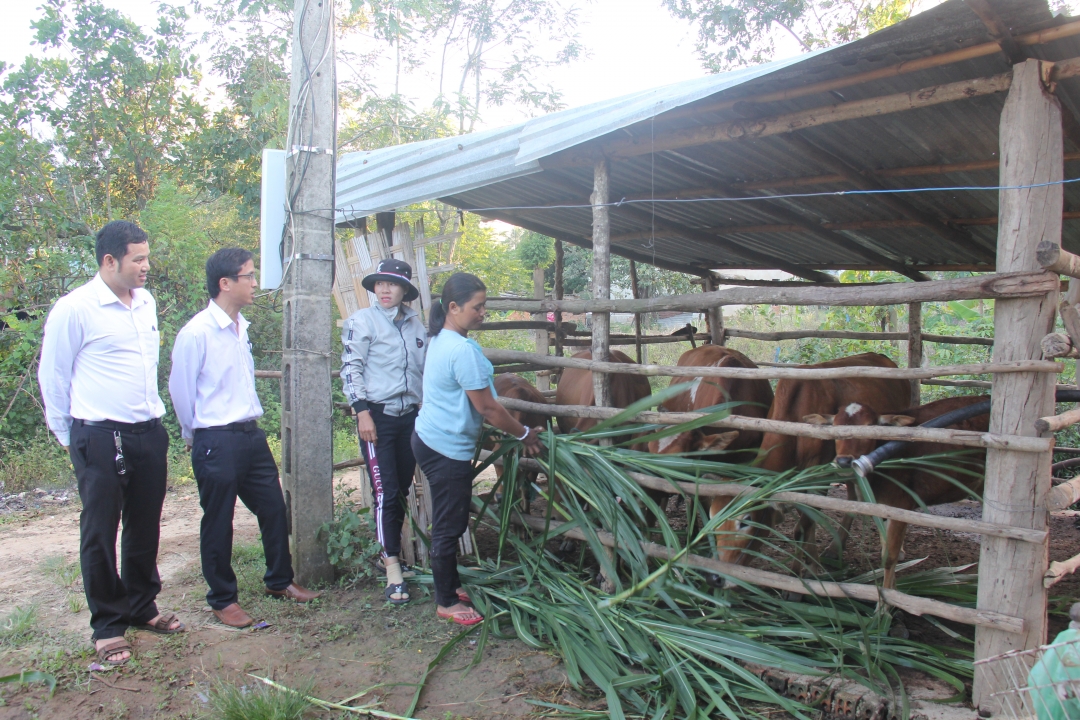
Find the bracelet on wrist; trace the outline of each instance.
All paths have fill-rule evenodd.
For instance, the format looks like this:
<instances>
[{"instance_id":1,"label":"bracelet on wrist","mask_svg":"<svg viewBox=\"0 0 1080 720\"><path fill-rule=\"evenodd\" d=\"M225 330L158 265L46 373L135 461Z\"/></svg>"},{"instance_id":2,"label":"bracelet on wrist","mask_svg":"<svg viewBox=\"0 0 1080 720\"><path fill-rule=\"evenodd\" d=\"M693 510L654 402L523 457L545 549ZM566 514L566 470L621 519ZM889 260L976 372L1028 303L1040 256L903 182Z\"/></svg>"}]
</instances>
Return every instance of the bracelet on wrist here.
<instances>
[{"instance_id":1,"label":"bracelet on wrist","mask_svg":"<svg viewBox=\"0 0 1080 720\"><path fill-rule=\"evenodd\" d=\"M515 438L519 441L524 441L529 435L532 429L527 426L525 428L525 432L522 436Z\"/></svg>"}]
</instances>

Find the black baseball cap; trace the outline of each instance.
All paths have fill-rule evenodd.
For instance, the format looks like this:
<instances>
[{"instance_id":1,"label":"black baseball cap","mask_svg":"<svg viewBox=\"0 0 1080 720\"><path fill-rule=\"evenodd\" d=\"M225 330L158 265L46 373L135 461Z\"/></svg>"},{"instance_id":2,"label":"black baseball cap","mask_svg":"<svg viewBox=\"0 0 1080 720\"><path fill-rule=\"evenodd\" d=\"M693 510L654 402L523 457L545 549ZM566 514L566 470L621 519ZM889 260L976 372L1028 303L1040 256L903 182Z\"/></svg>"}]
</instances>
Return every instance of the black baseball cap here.
<instances>
[{"instance_id":1,"label":"black baseball cap","mask_svg":"<svg viewBox=\"0 0 1080 720\"><path fill-rule=\"evenodd\" d=\"M412 267L403 261L391 258L380 261L374 273L366 276L362 279L362 286L367 290L373 293L376 282L387 281L402 285L407 289L402 301L409 302L419 297L419 291L412 283Z\"/></svg>"}]
</instances>

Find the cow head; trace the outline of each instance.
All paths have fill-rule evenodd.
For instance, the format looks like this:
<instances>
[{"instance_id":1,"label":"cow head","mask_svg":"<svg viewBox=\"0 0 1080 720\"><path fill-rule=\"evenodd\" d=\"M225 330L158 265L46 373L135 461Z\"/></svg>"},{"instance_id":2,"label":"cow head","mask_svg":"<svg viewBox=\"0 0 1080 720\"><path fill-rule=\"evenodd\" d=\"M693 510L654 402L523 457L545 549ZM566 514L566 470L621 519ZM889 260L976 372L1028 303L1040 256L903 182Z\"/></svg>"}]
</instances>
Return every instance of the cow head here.
<instances>
[{"instance_id":1,"label":"cow head","mask_svg":"<svg viewBox=\"0 0 1080 720\"><path fill-rule=\"evenodd\" d=\"M739 431L706 434L702 430L696 429L649 442L648 451L654 454L673 454L691 452L718 452L722 451L734 442L739 435Z\"/></svg>"},{"instance_id":2,"label":"cow head","mask_svg":"<svg viewBox=\"0 0 1080 720\"><path fill-rule=\"evenodd\" d=\"M915 419L908 415L890 414L880 415L872 408L864 404L852 402L833 415L814 414L803 417L803 422L820 425L847 426L870 426L874 425L904 427L914 424ZM836 440L836 464L841 467L850 467L854 459L869 454L878 446L878 440L866 438L843 438Z\"/></svg>"},{"instance_id":3,"label":"cow head","mask_svg":"<svg viewBox=\"0 0 1080 720\"><path fill-rule=\"evenodd\" d=\"M746 564L752 557L750 552L759 545L762 537L768 532L767 528L775 527L783 521L783 512L776 506L771 504L763 508L747 512L736 518L732 518L720 524L716 529L717 556L720 561L738 564ZM733 498L729 497L714 497L710 507L710 517L714 517L728 506Z\"/></svg>"}]
</instances>

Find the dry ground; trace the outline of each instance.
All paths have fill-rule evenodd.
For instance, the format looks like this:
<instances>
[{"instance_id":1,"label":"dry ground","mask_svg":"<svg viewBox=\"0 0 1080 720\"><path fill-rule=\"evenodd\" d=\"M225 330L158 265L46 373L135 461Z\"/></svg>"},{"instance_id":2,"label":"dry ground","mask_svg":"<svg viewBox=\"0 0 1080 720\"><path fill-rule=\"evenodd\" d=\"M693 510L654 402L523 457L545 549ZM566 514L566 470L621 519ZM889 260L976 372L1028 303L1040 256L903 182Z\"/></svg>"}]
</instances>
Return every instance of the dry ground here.
<instances>
[{"instance_id":1,"label":"dry ground","mask_svg":"<svg viewBox=\"0 0 1080 720\"><path fill-rule=\"evenodd\" d=\"M257 619L270 623L266 629L235 631L216 622L204 602L205 587L198 567L198 499L193 484L170 489L164 509L159 565L164 586L159 605L177 612L190 628L186 634L167 638L141 631L129 633L137 658L126 667L106 674L90 673L88 615L77 578L71 583L70 565L77 560L78 503L36 498L35 508L0 516L0 617L17 607L36 607L39 619L30 641L0 650L0 676L26 668L49 670L61 679L57 694L47 701L40 686L0 686L0 720L32 718L74 720L106 718L191 718L207 716L206 694L215 682L254 684L248 673L272 677L290 686L314 680L314 693L326 699L342 699L369 687L389 712L404 713L429 662L457 630L436 620L426 587L413 584L414 602L401 608L384 603L380 586L369 580L348 588L334 587L312 606L299 606L261 597L261 566L255 519L239 504L236 515L236 564L241 586L241 603ZM569 691L559 659L533 650L514 639L491 642L479 665L466 672L475 648L464 642L431 674L416 714L427 719L518 717L535 711L525 698L579 703L583 700ZM978 536L911 527L905 547L907 559L926 557L919 569L977 562ZM1061 560L1080 553L1080 512L1055 513L1051 522L1051 560ZM845 561L864 570L876 567L879 547L874 527L866 519L857 524ZM905 619L912 638L935 644L964 644L923 619ZM915 697L944 698L952 693L942 685L905 672L907 687ZM1069 577L1051 591L1057 607L1067 609L1080 590L1080 578ZM938 514L978 518L979 505L965 502L932 509ZM1051 636L1063 628L1068 619L1059 614L1051 615ZM945 623L962 638L974 637L971 627Z\"/></svg>"},{"instance_id":2,"label":"dry ground","mask_svg":"<svg viewBox=\"0 0 1080 720\"><path fill-rule=\"evenodd\" d=\"M65 588L61 560L77 561L79 507L72 503L7 516L0 531L0 617L18 607L36 606L40 620L32 641L15 650L0 648L0 676L26 668L47 669L61 679L57 694L46 702L42 686L0 686L0 720L34 718L46 720L190 718L206 715L206 693L216 680L253 685L248 673L270 677L291 686L314 680L317 696L336 701L378 684L369 697L381 699L385 711L404 713L414 694L415 684L457 627L436 620L433 602L423 586L413 586L414 602L401 608L384 603L380 587L370 580L352 588L334 588L308 607L260 597L262 571L254 517L238 503L236 517L237 567L243 605L255 619L271 623L267 629L238 631L219 624L205 604L205 585L198 566L199 499L193 485L169 490L164 509L159 567L163 582L159 605L178 613L190 631L170 638L143 631L128 632L137 658L126 667L104 674L90 673L89 617L78 581ZM514 639L490 642L479 665L465 672L474 652L466 640L430 676L416 714L423 718L515 718L534 711L524 698L554 699L564 690L565 676L556 657L530 649Z\"/></svg>"}]
</instances>

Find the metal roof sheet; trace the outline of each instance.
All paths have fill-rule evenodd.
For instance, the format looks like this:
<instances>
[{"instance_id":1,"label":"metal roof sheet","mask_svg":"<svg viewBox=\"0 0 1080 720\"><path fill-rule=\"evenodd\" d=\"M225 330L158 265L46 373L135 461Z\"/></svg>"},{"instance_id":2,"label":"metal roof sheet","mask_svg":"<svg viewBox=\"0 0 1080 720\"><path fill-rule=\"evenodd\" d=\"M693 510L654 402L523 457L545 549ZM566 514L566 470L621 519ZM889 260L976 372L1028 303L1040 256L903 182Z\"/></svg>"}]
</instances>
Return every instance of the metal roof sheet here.
<instances>
[{"instance_id":1,"label":"metal roof sheet","mask_svg":"<svg viewBox=\"0 0 1080 720\"><path fill-rule=\"evenodd\" d=\"M933 9L847 45L775 63L676 84L556 113L506 128L344 156L339 166L338 199L342 219L351 219L433 198L588 247L592 221L590 208L543 208L552 204L587 204L592 182L591 163L559 163L562 157L593 152L611 138L639 138L741 119L771 116L1008 72L1011 64L1002 52L823 93L774 102L732 104L733 100L843 77L991 41L987 29L962 0L949 0ZM883 197L855 194L678 204L654 203L611 208L613 252L666 267L699 273L711 268L766 268L771 258L812 268L882 268L882 260L926 269L991 267L996 240L997 193L993 191L936 191L902 195L903 207ZM678 195L689 189L711 188L712 197L837 191L852 186L834 181L785 189L784 180L834 173L795 141L805 142L888 188L996 185L997 168L905 176L873 174L875 170L995 160L1003 92L918 109L827 124L787 134L714 143L612 159L611 199ZM1044 0L989 0L1014 35L1066 22L1052 16ZM1054 61L1080 56L1080 37L1072 36L1025 48L1030 56ZM1057 95L1067 113L1080 109L1080 77L1059 82ZM897 222L917 217L952 220L949 239L938 229ZM1064 225L1063 245L1080 252L1080 221ZM1065 185L1065 211L1080 211L1080 186ZM1066 151L1080 149L1078 134L1066 140ZM1080 174L1080 163L1067 163L1066 176ZM758 183L751 193L738 189L745 182ZM788 229L750 228L779 225Z\"/></svg>"}]
</instances>

